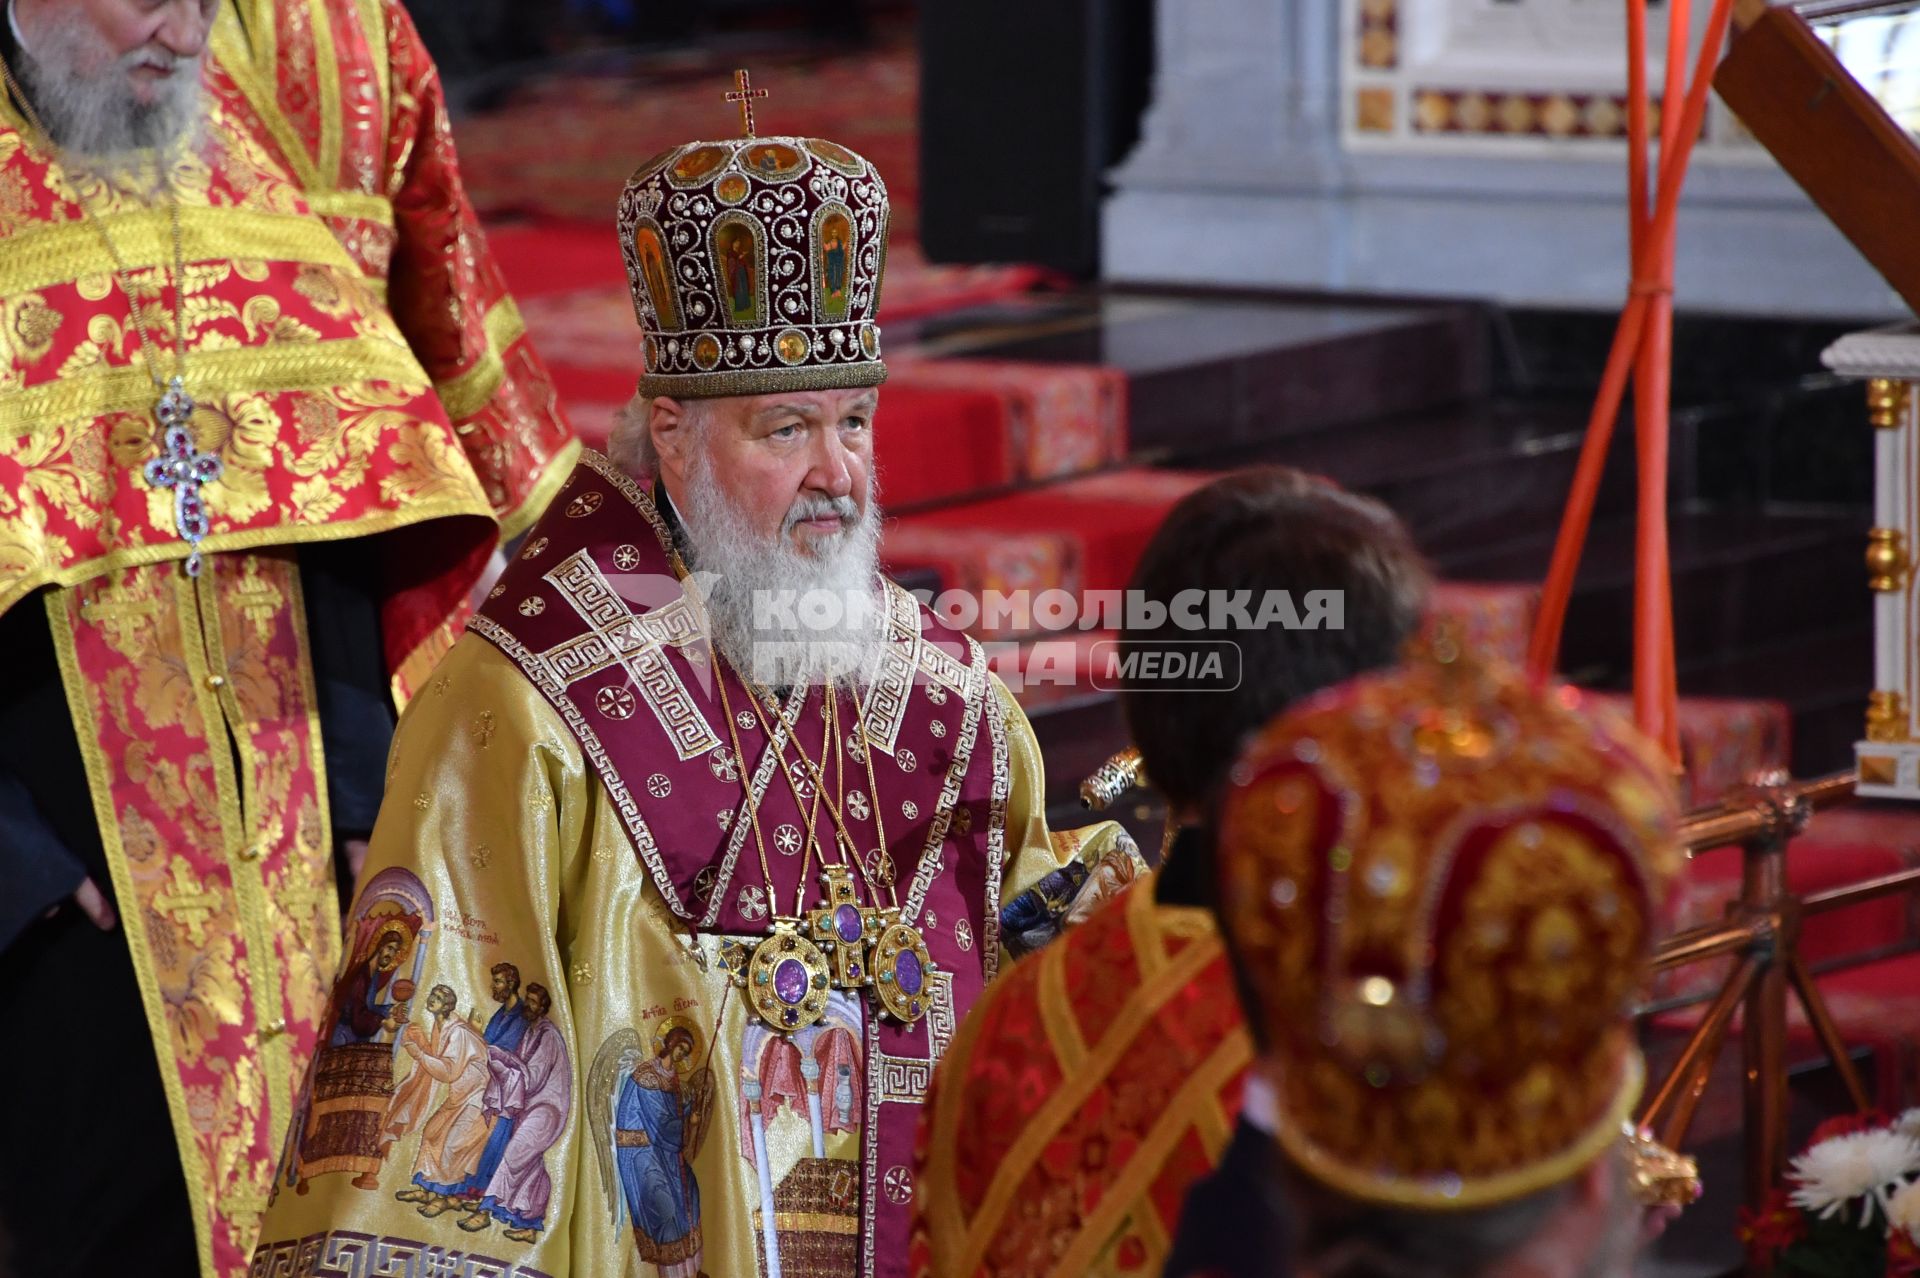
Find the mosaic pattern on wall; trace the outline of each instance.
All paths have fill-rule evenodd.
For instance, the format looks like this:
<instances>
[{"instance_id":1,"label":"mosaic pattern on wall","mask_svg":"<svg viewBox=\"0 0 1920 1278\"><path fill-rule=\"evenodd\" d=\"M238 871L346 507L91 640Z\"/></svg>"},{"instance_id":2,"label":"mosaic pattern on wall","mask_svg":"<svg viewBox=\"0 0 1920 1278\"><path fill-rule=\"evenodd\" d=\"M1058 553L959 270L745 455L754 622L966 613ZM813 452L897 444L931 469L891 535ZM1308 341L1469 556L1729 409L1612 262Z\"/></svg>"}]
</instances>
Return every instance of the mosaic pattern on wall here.
<instances>
[{"instance_id":1,"label":"mosaic pattern on wall","mask_svg":"<svg viewBox=\"0 0 1920 1278\"><path fill-rule=\"evenodd\" d=\"M1442 0L1421 7L1406 0L1343 0L1343 90L1344 132L1348 142L1375 149L1392 142L1416 150L1424 143L1496 152L1522 147L1536 155L1542 146L1617 148L1626 137L1627 121L1624 67L1613 77L1622 83L1556 86L1527 83L1527 74L1508 77L1517 83L1459 83L1472 77L1446 74L1444 68L1408 59L1409 23L1447 21ZM1736 118L1713 98L1697 155L1748 158L1762 154ZM1539 60L1515 54L1514 69L1532 71ZM1497 8L1516 11L1544 0L1511 0ZM1649 127L1658 130L1660 103L1654 100ZM1485 9L1471 0L1449 0L1455 7ZM1477 50L1474 61L1485 66L1486 50ZM1589 74L1589 82L1609 77Z\"/></svg>"}]
</instances>

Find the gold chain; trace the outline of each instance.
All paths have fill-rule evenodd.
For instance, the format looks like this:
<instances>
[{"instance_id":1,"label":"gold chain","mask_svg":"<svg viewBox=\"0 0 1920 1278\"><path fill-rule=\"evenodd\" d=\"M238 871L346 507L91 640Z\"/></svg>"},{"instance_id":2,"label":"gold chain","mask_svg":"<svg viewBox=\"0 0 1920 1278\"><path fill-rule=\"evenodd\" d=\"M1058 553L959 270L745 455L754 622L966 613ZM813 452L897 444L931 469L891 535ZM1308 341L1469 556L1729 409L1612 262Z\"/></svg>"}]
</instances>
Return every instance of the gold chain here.
<instances>
[{"instance_id":1,"label":"gold chain","mask_svg":"<svg viewBox=\"0 0 1920 1278\"><path fill-rule=\"evenodd\" d=\"M719 667L717 658L709 642L710 669L718 686L723 710L755 841L758 858L769 899L769 908L777 916L777 892L767 855L763 831L758 819L758 803L753 791L743 750L740 745L723 672ZM800 873L796 916L803 901L815 840L810 831L805 857Z\"/></svg>"},{"instance_id":2,"label":"gold chain","mask_svg":"<svg viewBox=\"0 0 1920 1278\"><path fill-rule=\"evenodd\" d=\"M797 804L805 804L785 759L785 742L790 739L800 760L805 766L814 784L816 804L808 833L810 847L818 845L817 824L817 808L824 803L837 834L843 863L850 863L867 884L869 896L876 900L871 883L859 863L857 851L834 802L825 798L825 778L807 756L796 724L788 724L783 713L780 717L783 727L790 729L776 737L756 702L755 711L770 745L775 749L777 767L784 773ZM823 753L831 748L838 735L834 732L836 713L833 699L823 698L822 712L826 730L823 736ZM751 698L768 694L743 676ZM800 903L804 904L805 879L802 879ZM824 848L821 856L823 867L827 864Z\"/></svg>"},{"instance_id":3,"label":"gold chain","mask_svg":"<svg viewBox=\"0 0 1920 1278\"><path fill-rule=\"evenodd\" d=\"M830 800L825 805L840 838L845 860L850 862L867 888L870 899L877 904L879 897L870 875L861 860L860 853L837 807ZM795 751L814 783L817 793L825 793L825 779L823 771L807 756L796 732L792 734ZM751 695L772 702L772 697L743 674L742 680ZM837 696L830 683L823 688L823 699L828 707L837 706ZM857 718L855 728L861 739L863 754L871 749L865 738L863 718ZM897 906L898 901L892 882L887 882L890 903ZM871 797L877 815L879 808L878 794ZM762 717L763 729L772 741L772 734ZM870 786L874 784L870 760L868 766ZM784 753L782 749L780 760L784 771ZM789 785L794 784L789 773ZM756 715L760 707L756 701Z\"/></svg>"},{"instance_id":4,"label":"gold chain","mask_svg":"<svg viewBox=\"0 0 1920 1278\"><path fill-rule=\"evenodd\" d=\"M115 277L128 301L131 319L151 378L156 387L164 388L166 384L130 281L129 270L103 222L95 214L82 191L67 178L87 222L94 227L113 262ZM184 378L186 359L184 323L184 298L186 287L184 272L183 236L178 199L174 195L164 160L156 155L156 164L167 192L174 257L174 277L175 378ZM0 78L22 106L25 116L47 148L49 161L66 176L57 144L4 58L0 58ZM156 302L161 289L155 288Z\"/></svg>"}]
</instances>

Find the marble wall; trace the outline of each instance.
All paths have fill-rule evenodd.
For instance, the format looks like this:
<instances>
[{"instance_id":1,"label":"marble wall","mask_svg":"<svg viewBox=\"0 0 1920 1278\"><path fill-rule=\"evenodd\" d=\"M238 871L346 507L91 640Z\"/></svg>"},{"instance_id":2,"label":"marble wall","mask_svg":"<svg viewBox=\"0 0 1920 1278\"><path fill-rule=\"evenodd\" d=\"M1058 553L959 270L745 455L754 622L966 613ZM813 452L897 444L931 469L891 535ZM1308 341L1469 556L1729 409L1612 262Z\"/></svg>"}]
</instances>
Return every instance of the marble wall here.
<instances>
[{"instance_id":1,"label":"marble wall","mask_svg":"<svg viewBox=\"0 0 1920 1278\"><path fill-rule=\"evenodd\" d=\"M1617 0L1160 0L1154 97L1138 148L1115 171L1103 218L1104 270L1110 279L1486 298L1516 304L1618 308L1626 285L1623 5ZM1689 310L1873 319L1906 314L1899 299L1715 100L1685 188L1680 221L1675 298ZM1658 77L1665 6L1656 6L1652 76Z\"/></svg>"}]
</instances>

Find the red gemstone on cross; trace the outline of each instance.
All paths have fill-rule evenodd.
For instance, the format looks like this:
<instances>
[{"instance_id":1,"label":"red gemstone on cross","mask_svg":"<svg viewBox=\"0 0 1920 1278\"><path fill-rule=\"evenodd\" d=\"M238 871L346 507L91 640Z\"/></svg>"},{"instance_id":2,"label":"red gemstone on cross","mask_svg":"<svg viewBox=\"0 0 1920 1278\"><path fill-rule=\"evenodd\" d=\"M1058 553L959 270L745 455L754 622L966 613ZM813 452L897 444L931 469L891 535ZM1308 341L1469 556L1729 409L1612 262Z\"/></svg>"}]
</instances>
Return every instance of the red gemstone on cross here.
<instances>
[{"instance_id":1,"label":"red gemstone on cross","mask_svg":"<svg viewBox=\"0 0 1920 1278\"><path fill-rule=\"evenodd\" d=\"M768 97L768 90L751 88L749 73L744 69L735 71L736 90L725 95L725 100L738 106L742 116L742 137L755 137L755 123L752 103L754 99Z\"/></svg>"}]
</instances>

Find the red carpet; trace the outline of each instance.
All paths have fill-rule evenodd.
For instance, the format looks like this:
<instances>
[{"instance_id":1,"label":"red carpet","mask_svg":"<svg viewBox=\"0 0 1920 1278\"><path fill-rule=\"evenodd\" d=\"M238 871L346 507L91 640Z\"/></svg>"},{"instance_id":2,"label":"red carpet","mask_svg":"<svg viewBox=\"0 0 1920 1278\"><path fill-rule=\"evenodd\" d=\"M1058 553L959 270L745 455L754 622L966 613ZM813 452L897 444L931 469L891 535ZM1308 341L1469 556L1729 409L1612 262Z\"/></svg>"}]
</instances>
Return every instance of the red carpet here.
<instances>
[{"instance_id":1,"label":"red carpet","mask_svg":"<svg viewBox=\"0 0 1920 1278\"><path fill-rule=\"evenodd\" d=\"M455 127L470 196L483 215L535 214L610 224L617 195L630 171L655 153L692 140L738 136L738 110L725 101L738 61L704 55L637 58L617 73L555 75L516 89L503 109L461 118ZM755 54L746 62L755 88L769 91L755 106L757 130L762 134L822 136L850 147L875 163L893 196L895 237L908 240L917 236L918 176L918 68L911 27L891 33L873 48L851 52Z\"/></svg>"},{"instance_id":2,"label":"red carpet","mask_svg":"<svg viewBox=\"0 0 1920 1278\"><path fill-rule=\"evenodd\" d=\"M901 352L894 355L875 440L887 504L901 510L1114 464L1126 455L1125 379L1115 370L1092 367L924 360ZM496 225L489 236L536 344L554 372L556 385L579 431L596 447L604 444L615 409L631 397L641 366L640 336L611 224L545 221ZM891 250L881 312L883 321L902 322L963 309L1029 290L1044 274L1031 267L929 265L912 244Z\"/></svg>"}]
</instances>

